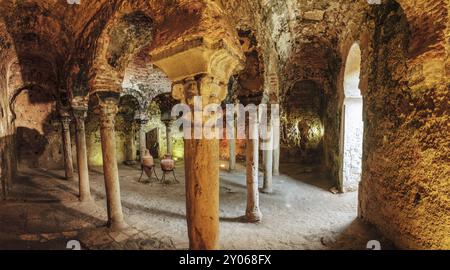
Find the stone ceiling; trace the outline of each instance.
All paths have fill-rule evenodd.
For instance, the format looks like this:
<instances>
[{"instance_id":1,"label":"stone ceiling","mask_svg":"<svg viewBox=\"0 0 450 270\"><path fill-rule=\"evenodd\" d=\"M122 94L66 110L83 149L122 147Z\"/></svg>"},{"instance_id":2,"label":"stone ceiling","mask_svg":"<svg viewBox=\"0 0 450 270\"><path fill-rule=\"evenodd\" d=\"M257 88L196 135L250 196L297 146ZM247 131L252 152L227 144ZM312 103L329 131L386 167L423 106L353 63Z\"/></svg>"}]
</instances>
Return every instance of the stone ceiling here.
<instances>
[{"instance_id":1,"label":"stone ceiling","mask_svg":"<svg viewBox=\"0 0 450 270\"><path fill-rule=\"evenodd\" d=\"M45 75L27 78L22 76L22 84L32 83L48 85L48 81L54 82L50 86L67 94L66 99L74 95L86 95L89 91L88 87L106 87L113 84L120 88L124 78L115 73L125 74L125 68L133 69L133 63L129 66L130 57L121 57L120 54L131 56L138 50L154 50L171 40L175 40L189 36L195 31L211 35L223 34L220 21L224 18L228 18L230 25L236 29L249 29L255 34L262 60L266 79L273 74L278 74L282 88L288 88L302 78L298 78L299 72L310 79L323 78L323 73L328 72L331 66L337 66L340 59L338 48L350 29L358 30L364 22L370 7L365 0L327 1L290 0L283 1L273 0L218 0L214 1L198 0L144 1L108 0L81 1L81 5L69 5L66 0L26 0L22 1L2 0L0 4L0 60L4 63L3 74L11 63L20 63L23 74L29 74L36 70ZM443 48L440 41L445 37L444 29L448 21L448 0L422 1L416 0L413 5L410 1L400 1L411 24L413 34L421 35L432 26L438 31L428 31L422 42L415 40L412 44L411 54L425 54L424 48L435 48L434 53L445 53L448 48ZM134 20L138 17L152 19L148 26L155 26L155 31L140 35L146 39L125 47L129 40L119 41L115 48L117 52L102 48L106 43L115 42L117 38L113 34L126 35L142 22ZM201 13L211 3L216 3L226 14L218 23L214 8ZM120 29L121 20L128 14L137 10L142 14L134 17L132 22ZM112 63L111 57L104 59L103 54L118 58L119 63L104 69L104 62ZM436 42L437 46L425 46L430 42ZM146 76L145 67L141 69L142 77ZM31 63L32 68L27 67L24 63ZM124 80L130 83L129 76Z\"/></svg>"}]
</instances>

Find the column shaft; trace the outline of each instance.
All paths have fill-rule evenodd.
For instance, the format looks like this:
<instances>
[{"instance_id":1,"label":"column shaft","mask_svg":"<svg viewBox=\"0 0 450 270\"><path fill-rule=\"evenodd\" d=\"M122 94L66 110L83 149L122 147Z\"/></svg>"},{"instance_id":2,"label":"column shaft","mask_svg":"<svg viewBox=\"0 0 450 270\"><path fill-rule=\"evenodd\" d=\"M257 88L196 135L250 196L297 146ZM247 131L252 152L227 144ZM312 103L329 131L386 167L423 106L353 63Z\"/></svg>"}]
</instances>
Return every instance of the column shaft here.
<instances>
[{"instance_id":1,"label":"column shaft","mask_svg":"<svg viewBox=\"0 0 450 270\"><path fill-rule=\"evenodd\" d=\"M274 128L273 131L273 140L274 138L273 146L274 144L273 153L273 175L278 176L280 173L279 169L280 163L280 129L278 128Z\"/></svg>"},{"instance_id":2,"label":"column shaft","mask_svg":"<svg viewBox=\"0 0 450 270\"><path fill-rule=\"evenodd\" d=\"M165 123L166 127L166 136L167 154L172 155L173 155L173 149L172 132L172 122L167 122Z\"/></svg>"},{"instance_id":3,"label":"column shaft","mask_svg":"<svg viewBox=\"0 0 450 270\"><path fill-rule=\"evenodd\" d=\"M218 140L185 140L185 163L186 185L186 200L188 232L190 243L190 249L197 250L209 250L218 249L219 245L219 144Z\"/></svg>"},{"instance_id":4,"label":"column shaft","mask_svg":"<svg viewBox=\"0 0 450 270\"><path fill-rule=\"evenodd\" d=\"M108 227L115 229L121 229L125 227L122 209L119 178L118 168L116 154L116 139L114 127L115 123L115 117L118 111L117 104L113 101L108 100L104 102L101 102L96 111L100 114L100 130L103 161L103 167L107 200L108 220Z\"/></svg>"},{"instance_id":5,"label":"column shaft","mask_svg":"<svg viewBox=\"0 0 450 270\"><path fill-rule=\"evenodd\" d=\"M73 169L72 148L71 144L70 125L70 115L67 113L62 113L61 116L62 125L63 129L63 149L64 153L65 169L65 176L67 180L72 180L73 178Z\"/></svg>"},{"instance_id":6,"label":"column shaft","mask_svg":"<svg viewBox=\"0 0 450 270\"><path fill-rule=\"evenodd\" d=\"M132 165L136 163L136 152L135 135L135 131L134 124L133 122L131 127L130 132L127 137L126 150L126 162L124 162L128 165Z\"/></svg>"},{"instance_id":7,"label":"column shaft","mask_svg":"<svg viewBox=\"0 0 450 270\"><path fill-rule=\"evenodd\" d=\"M188 232L189 237L190 249L197 250L214 250L219 248L219 142L219 138L185 138L185 164L186 186L186 201ZM220 103L223 98L218 99L216 91L212 93L207 90L214 89L217 91L226 91L226 83L214 83L214 79L208 76L203 76L202 78L196 79L190 78L185 80L182 87L184 93L189 94L183 101L189 105L194 115L200 116L200 121L194 121L194 126L198 126L199 122L203 125L210 119L210 115L203 115L202 110L194 105L199 105L216 104L217 108L220 109ZM196 92L198 98L202 98L201 102L197 103L191 99L191 95L192 91ZM200 95L200 93L210 93L210 95Z\"/></svg>"},{"instance_id":8,"label":"column shaft","mask_svg":"<svg viewBox=\"0 0 450 270\"><path fill-rule=\"evenodd\" d=\"M193 50L187 50L183 53L167 51L162 55L153 57L154 64L163 70L174 83L172 89L172 97L186 105L182 110L190 108L190 113L183 116L194 116L194 126L198 127L203 124L208 123L208 132L202 133L206 130L192 129L194 138L185 137L186 209L190 249L219 249L219 138L215 138L213 134L218 134L217 125L209 126L214 121L209 113L203 115L203 111L207 105L209 110L215 108L215 112L209 111L217 116L224 111L220 105L227 98L228 86L231 75L244 66L244 56L239 45L231 51L228 43L220 36L220 44L226 44L219 49L208 49L205 43L199 47L205 53L199 54ZM173 64L184 60L187 58L196 60L190 65L181 65L174 73ZM187 128L182 129L186 132L191 129ZM188 124L184 123L192 126L192 121Z\"/></svg>"},{"instance_id":9,"label":"column shaft","mask_svg":"<svg viewBox=\"0 0 450 270\"><path fill-rule=\"evenodd\" d=\"M257 121L255 120L250 120L247 130L246 162L247 176L246 174L247 190L247 201L246 218L248 222L260 222L262 218L262 214L260 210L259 203L259 152L258 154L259 146L259 135ZM251 135L253 138L252 140Z\"/></svg>"},{"instance_id":10,"label":"column shaft","mask_svg":"<svg viewBox=\"0 0 450 270\"><path fill-rule=\"evenodd\" d=\"M76 138L77 160L78 167L79 185L79 197L81 202L89 201L91 200L91 196L89 179L89 175L87 153L86 146L85 125L85 121L87 114L87 107L82 109L74 108L74 114L76 121Z\"/></svg>"},{"instance_id":11,"label":"column shaft","mask_svg":"<svg viewBox=\"0 0 450 270\"><path fill-rule=\"evenodd\" d=\"M234 171L236 168L236 139L235 141L236 133L235 126L233 120L233 126L229 128L232 128L234 133L234 138L232 138L228 140L229 148L229 169L230 171Z\"/></svg>"},{"instance_id":12,"label":"column shaft","mask_svg":"<svg viewBox=\"0 0 450 270\"><path fill-rule=\"evenodd\" d=\"M270 138L266 141L263 143L265 143L263 151L264 153L263 158L264 156L264 176L263 187L262 192L267 193L272 193L273 191L273 176L272 172L273 168L273 154L272 150L273 146L273 130L269 120L268 126L268 130Z\"/></svg>"},{"instance_id":13,"label":"column shaft","mask_svg":"<svg viewBox=\"0 0 450 270\"><path fill-rule=\"evenodd\" d=\"M140 124L139 132L139 136L140 154L140 159L142 164L142 160L144 153L145 155L145 150L147 150L146 139L145 126L147 122L147 121L141 119L139 124Z\"/></svg>"}]
</instances>

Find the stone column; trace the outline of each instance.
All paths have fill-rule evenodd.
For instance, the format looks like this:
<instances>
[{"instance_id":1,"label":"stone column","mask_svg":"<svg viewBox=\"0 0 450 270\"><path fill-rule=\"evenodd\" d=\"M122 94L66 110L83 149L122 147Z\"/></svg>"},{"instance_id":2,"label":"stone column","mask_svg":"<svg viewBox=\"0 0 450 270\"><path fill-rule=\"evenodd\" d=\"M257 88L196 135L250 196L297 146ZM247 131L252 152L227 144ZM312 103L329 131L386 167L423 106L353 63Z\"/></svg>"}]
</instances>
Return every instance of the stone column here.
<instances>
[{"instance_id":1,"label":"stone column","mask_svg":"<svg viewBox=\"0 0 450 270\"><path fill-rule=\"evenodd\" d=\"M258 120L252 117L248 117L247 133L246 158L246 168L247 196L247 200L246 217L247 221L253 223L260 222L262 218L262 214L260 210L259 203L259 137Z\"/></svg>"},{"instance_id":2,"label":"stone column","mask_svg":"<svg viewBox=\"0 0 450 270\"><path fill-rule=\"evenodd\" d=\"M276 127L273 131L274 144L273 155L273 175L277 176L280 175L280 169L279 171L280 161L280 129L276 129Z\"/></svg>"},{"instance_id":3,"label":"stone column","mask_svg":"<svg viewBox=\"0 0 450 270\"><path fill-rule=\"evenodd\" d=\"M273 143L273 132L272 125L270 119L269 119L267 124L267 128L269 133L269 137L268 139L263 141L263 143L264 149L262 150L264 154L263 156L264 158L264 170L263 187L262 192L265 193L272 193L273 191L273 177L272 173L273 167L273 149L272 151Z\"/></svg>"},{"instance_id":4,"label":"stone column","mask_svg":"<svg viewBox=\"0 0 450 270\"><path fill-rule=\"evenodd\" d=\"M65 176L67 180L72 180L73 178L73 166L72 151L70 129L70 124L71 120L69 112L65 111L61 111L60 113L62 126L63 130L63 146L65 165Z\"/></svg>"},{"instance_id":5,"label":"stone column","mask_svg":"<svg viewBox=\"0 0 450 270\"><path fill-rule=\"evenodd\" d=\"M227 95L227 88L230 77L244 66L244 55L237 41L213 35L193 44L171 44L152 54L152 59L155 65L164 71L173 82L172 97L188 105L192 111L197 96L202 98L203 107L214 104L220 109L220 105ZM199 138L185 138L185 169L186 191L186 211L190 249L219 249L219 138L207 138L203 137ZM199 121L202 126L212 120L209 116L202 115Z\"/></svg>"},{"instance_id":6,"label":"stone column","mask_svg":"<svg viewBox=\"0 0 450 270\"><path fill-rule=\"evenodd\" d=\"M0 179L2 194L2 199L5 200L7 199L7 181L6 177L3 176L3 168L2 168L5 161L3 161L3 156L4 155L0 154Z\"/></svg>"},{"instance_id":7,"label":"stone column","mask_svg":"<svg viewBox=\"0 0 450 270\"><path fill-rule=\"evenodd\" d=\"M185 139L185 163L186 185L186 205L187 211L188 233L190 241L190 248L195 250L208 249L206 250L218 249L219 239L219 139L207 139L202 136L202 138ZM194 112L194 97L201 97L203 107L209 104L219 104L226 97L221 93L216 93L221 90L226 96L226 84L217 82L212 78L204 74L201 78L196 80L192 78L184 80L182 84L178 84L174 85L174 97L178 97L190 106L193 115L200 113L199 122L202 126L209 118L205 115L201 115L200 111ZM208 93L211 95L206 95L201 93ZM216 95L220 95L219 99Z\"/></svg>"},{"instance_id":8,"label":"stone column","mask_svg":"<svg viewBox=\"0 0 450 270\"><path fill-rule=\"evenodd\" d=\"M79 187L79 198L81 202L91 201L91 196L89 180L89 174L87 154L86 146L85 125L85 120L87 116L88 107L86 103L85 105L72 105L74 117L76 121L76 138L77 160L78 167Z\"/></svg>"},{"instance_id":9,"label":"stone column","mask_svg":"<svg viewBox=\"0 0 450 270\"><path fill-rule=\"evenodd\" d=\"M147 124L149 120L146 115L142 114L141 113L138 119L137 119L139 126L139 138L140 156L140 160L142 164L142 159L145 152L146 149L147 151L146 138L145 127Z\"/></svg>"},{"instance_id":10,"label":"stone column","mask_svg":"<svg viewBox=\"0 0 450 270\"><path fill-rule=\"evenodd\" d=\"M164 122L166 129L166 144L167 148L166 153L172 156L173 156L173 149L172 132L172 127L173 121L164 121Z\"/></svg>"},{"instance_id":11,"label":"stone column","mask_svg":"<svg viewBox=\"0 0 450 270\"><path fill-rule=\"evenodd\" d=\"M108 223L108 227L116 230L124 228L126 226L123 215L121 201L119 177L116 152L115 118L118 111L117 100L110 98L111 99L100 100L95 110L95 111L100 117L100 130L103 161L103 167L107 201Z\"/></svg>"},{"instance_id":12,"label":"stone column","mask_svg":"<svg viewBox=\"0 0 450 270\"><path fill-rule=\"evenodd\" d=\"M232 128L234 136L234 138L232 138L228 139L229 149L229 171L234 171L236 168L236 141L235 136L236 138L236 133L234 121L232 122L233 126L229 128Z\"/></svg>"},{"instance_id":13,"label":"stone column","mask_svg":"<svg viewBox=\"0 0 450 270\"><path fill-rule=\"evenodd\" d=\"M186 190L186 206L187 212L188 232L190 243L190 249L198 250L205 249L209 250L214 249L218 249L219 245L219 148L219 144L217 140L185 140L185 156Z\"/></svg>"}]
</instances>

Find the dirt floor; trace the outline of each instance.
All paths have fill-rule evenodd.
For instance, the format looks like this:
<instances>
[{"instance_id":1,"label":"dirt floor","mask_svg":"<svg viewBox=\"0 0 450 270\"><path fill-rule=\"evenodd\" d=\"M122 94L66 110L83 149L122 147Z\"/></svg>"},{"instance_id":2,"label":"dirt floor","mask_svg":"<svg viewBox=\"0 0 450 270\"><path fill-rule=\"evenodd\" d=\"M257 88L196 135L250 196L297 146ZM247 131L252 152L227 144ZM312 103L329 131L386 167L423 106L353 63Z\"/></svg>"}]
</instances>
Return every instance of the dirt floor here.
<instances>
[{"instance_id":1,"label":"dirt floor","mask_svg":"<svg viewBox=\"0 0 450 270\"><path fill-rule=\"evenodd\" d=\"M140 170L138 166L119 166L122 200L126 222L131 226L122 232L112 232L105 228L106 218L106 204L102 168L91 168L91 188L95 202L87 203L79 203L76 196L78 187L77 182L63 180L64 171L46 171L34 169L22 169L8 200L0 202L0 249L66 249L68 240L78 240L84 249L188 249L188 241L185 216L184 163L178 162L176 171L179 184L139 183ZM248 224L242 219L246 204L245 168L239 164L237 171L230 173L226 170L221 170L221 205L220 209L221 223L221 249L366 249L368 240L379 240L383 249L392 249L392 245L384 239L372 228L357 219L357 192L333 195L329 190L332 186L313 168L307 168L292 164L284 164L281 168L282 175L274 177L274 195L260 194L260 203L264 221L258 224ZM223 167L227 166L224 160Z\"/></svg>"}]
</instances>

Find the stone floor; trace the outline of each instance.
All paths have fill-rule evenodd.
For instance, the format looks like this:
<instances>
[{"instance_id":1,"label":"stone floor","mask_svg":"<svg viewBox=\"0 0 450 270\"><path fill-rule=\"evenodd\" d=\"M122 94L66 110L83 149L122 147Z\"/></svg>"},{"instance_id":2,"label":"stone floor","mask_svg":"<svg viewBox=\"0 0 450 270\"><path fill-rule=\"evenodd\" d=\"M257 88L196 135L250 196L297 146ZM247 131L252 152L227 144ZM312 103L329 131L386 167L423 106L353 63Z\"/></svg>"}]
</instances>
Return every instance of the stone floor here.
<instances>
[{"instance_id":1,"label":"stone floor","mask_svg":"<svg viewBox=\"0 0 450 270\"><path fill-rule=\"evenodd\" d=\"M125 218L130 227L122 232L110 232L104 225L106 221L106 204L102 168L91 168L91 187L95 202L87 203L79 203L76 196L78 187L76 181L67 181L63 179L64 172L22 168L15 185L7 201L0 202L0 249L66 249L68 240L78 240L84 249L143 249L147 250L162 249L188 249L188 241L185 216L185 200L183 163L179 162L177 166L177 177L181 183L164 185L156 182L143 184L138 182L140 171L138 166L120 166L121 192ZM281 169L282 175L274 178L275 193L270 195L261 194L260 199L263 221L259 224L247 224L242 218L246 207L245 168L239 164L236 172L230 173L225 170L221 170L221 205L220 209L221 223L221 249L365 249L368 240L380 240L384 248L392 248L391 244L380 236L374 229L356 219L357 207L357 192L334 195L329 190L332 186L313 168L307 168L292 164L284 164Z\"/></svg>"}]
</instances>

